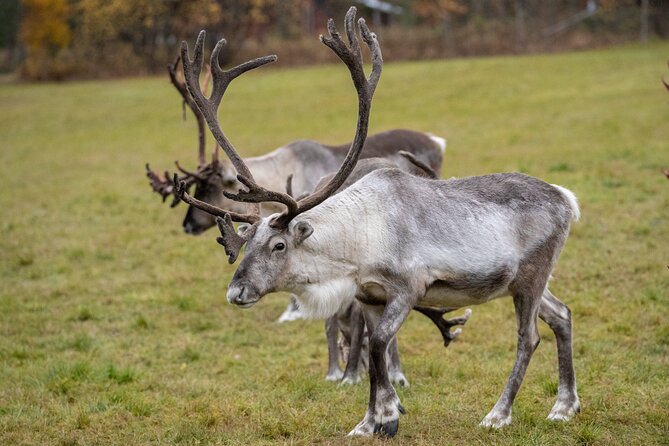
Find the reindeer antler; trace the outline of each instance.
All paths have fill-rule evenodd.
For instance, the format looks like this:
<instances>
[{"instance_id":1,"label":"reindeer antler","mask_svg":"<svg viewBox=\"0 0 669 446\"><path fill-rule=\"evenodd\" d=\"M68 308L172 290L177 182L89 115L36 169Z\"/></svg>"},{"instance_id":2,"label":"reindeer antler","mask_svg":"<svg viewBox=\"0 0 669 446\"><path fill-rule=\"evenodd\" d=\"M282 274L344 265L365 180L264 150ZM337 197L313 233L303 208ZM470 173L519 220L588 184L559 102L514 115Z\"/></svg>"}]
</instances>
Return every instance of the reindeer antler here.
<instances>
[{"instance_id":1,"label":"reindeer antler","mask_svg":"<svg viewBox=\"0 0 669 446\"><path fill-rule=\"evenodd\" d=\"M229 214L226 214L222 217L216 217L216 223L222 235L215 240L224 247L225 251L228 256L228 260L230 264L233 264L236 260L241 249L244 244L253 234L249 230L245 233L245 237L241 237L236 233Z\"/></svg>"},{"instance_id":2,"label":"reindeer antler","mask_svg":"<svg viewBox=\"0 0 669 446\"><path fill-rule=\"evenodd\" d=\"M175 63L167 65L170 81L182 97L182 102L183 106L188 105L195 116L198 124L198 168L196 172L189 171L185 169L175 160L175 164L178 170L184 174L178 179L185 182L186 189L190 188L196 181L205 181L217 168L218 159L216 151L212 157L212 163L207 164L205 154L206 145L205 124L205 120L202 114L188 92L185 82L178 77L177 70L178 66L181 60L181 56L177 56ZM146 163L146 174L150 181L150 185L155 192L161 195L164 203L168 195L174 194L175 184L171 178L171 174L166 170L162 178L157 172L151 170L148 163ZM207 70L203 92L206 90L211 75L210 70ZM169 207L174 207L181 201L179 197L175 196Z\"/></svg>"},{"instance_id":3,"label":"reindeer antler","mask_svg":"<svg viewBox=\"0 0 669 446\"><path fill-rule=\"evenodd\" d=\"M165 171L162 177L150 168L149 163L145 163L146 175L149 178L150 184L154 192L158 193L162 197L162 201L165 202L167 197L174 194L174 188L175 184L170 177L169 172ZM178 179L185 182L185 188L189 188L193 184L193 179L185 176ZM180 201L179 197L174 196L172 201L169 207L175 207Z\"/></svg>"},{"instance_id":4,"label":"reindeer antler","mask_svg":"<svg viewBox=\"0 0 669 446\"><path fill-rule=\"evenodd\" d=\"M219 41L211 54L210 65L212 76L212 92L209 98L205 97L199 86L199 76L203 63L203 49L206 32L202 30L198 36L194 50L194 58L190 59L188 44L183 40L181 47L181 56L183 63L186 85L191 96L204 117L216 141L226 153L239 173L248 178L253 179L252 175L232 145L227 139L223 133L218 122L217 112L222 98L230 82L243 73L277 60L275 55L266 56L254 59L241 64L227 71L222 69L219 64L218 57L221 50L227 43L224 38Z\"/></svg>"},{"instance_id":5,"label":"reindeer antler","mask_svg":"<svg viewBox=\"0 0 669 446\"><path fill-rule=\"evenodd\" d=\"M345 45L331 18L328 22L329 37L320 36L320 40L334 52L349 69L359 100L357 127L354 139L340 169L326 185L317 191L297 201L287 193L268 191L257 184L242 161L230 146L231 150L237 158L230 158L238 171L238 179L249 189L235 194L224 193L226 197L233 200L252 203L259 203L269 201L282 203L288 208L270 224L274 227L281 227L286 225L296 216L316 206L335 193L338 188L343 184L355 166L367 135L371 101L381 74L383 61L376 35L370 32L364 20L360 19L358 24L362 38L370 49L372 61L372 71L368 79L365 75L361 50L355 27L356 7L351 7L346 14L345 23L345 30L349 46ZM223 143L228 143L218 125L215 110L223 94L216 91L224 90L227 84L217 90L216 84L217 71L213 68L216 62L215 57L225 41L219 41L212 55L212 71L214 75L214 90L212 97L206 105L214 109L211 118L207 117L207 121L218 142L219 138L216 133L220 133L220 143L229 155L229 152ZM201 65L201 42L203 38L201 33L196 46L195 58ZM197 80L192 72L187 79L189 89L196 90L196 84L191 85L190 80ZM184 59L184 66L189 65L186 61L187 46L182 45L182 55ZM256 65L268 62L255 59ZM242 164L243 169L239 168L235 162ZM201 101L206 100L201 97L194 99Z\"/></svg>"},{"instance_id":6,"label":"reindeer antler","mask_svg":"<svg viewBox=\"0 0 669 446\"><path fill-rule=\"evenodd\" d=\"M183 104L189 106L196 119L198 127L198 160L200 166L206 164L206 144L205 121L202 114L192 99L188 91L185 83L178 78L177 73L178 66L181 60L180 54L176 59L174 63L167 66L170 79L171 82L180 94L182 96ZM202 88L206 89L206 85ZM205 81L208 85L208 80Z\"/></svg>"},{"instance_id":7,"label":"reindeer antler","mask_svg":"<svg viewBox=\"0 0 669 446\"><path fill-rule=\"evenodd\" d=\"M370 49L372 62L372 71L368 79L365 75L361 51L355 28L356 7L351 7L348 11L345 18L345 30L349 46L344 43L332 19L328 19L328 27L329 37L320 35L320 40L334 52L349 69L359 100L357 125L354 139L344 160L338 171L326 185L313 193L299 200L296 208L289 208L272 222L272 226L277 227L285 226L296 216L318 205L334 194L339 187L343 184L355 166L366 139L372 98L381 75L383 62L379 44L375 34L371 33L363 19L358 19L358 26L363 40Z\"/></svg>"},{"instance_id":8,"label":"reindeer antler","mask_svg":"<svg viewBox=\"0 0 669 446\"><path fill-rule=\"evenodd\" d=\"M221 233L221 237L217 238L218 243L224 246L230 264L235 262L241 248L248 239L252 236L261 217L257 213L241 214L236 213L219 208L190 196L187 191L185 182L180 180L175 173L173 181L175 186L174 195L177 200L182 200L195 207L216 216L217 225ZM238 222L244 222L252 224L252 228L245 232L245 237L241 237L236 234L232 221Z\"/></svg>"},{"instance_id":9,"label":"reindeer antler","mask_svg":"<svg viewBox=\"0 0 669 446\"><path fill-rule=\"evenodd\" d=\"M358 117L355 137L339 170L323 188L297 201L291 195L291 189L285 193L270 191L257 184L252 174L235 149L225 136L219 124L217 113L222 98L231 81L245 72L277 60L274 55L253 59L226 71L221 68L218 61L219 52L226 43L225 39L219 40L212 53L210 63L213 84L211 96L207 99L199 86L199 74L202 68L205 32L201 31L196 42L193 59L190 58L188 45L184 40L181 47L181 55L187 89L206 121L216 141L226 153L239 174L237 178L249 189L234 194L224 193L226 197L238 201L255 203L254 212L249 214L234 214L190 197L181 185L177 183L177 195L189 204L219 217L218 225L222 235L217 241L225 246L230 261L233 262L247 237L241 238L234 233L232 221L244 221L257 225L260 218L258 203L269 201L283 203L287 209L270 224L276 227L285 226L296 216L318 205L334 193L344 182L355 166L367 135L371 101L380 77L383 62L379 45L375 35L369 31L364 20L360 19L358 24L362 38L370 49L372 60L372 71L368 79L365 75L361 51L355 27L356 8L352 6L346 14L345 23L348 47L342 40L331 18L328 22L329 37L320 36L320 40L336 54L348 68L358 95ZM253 228L244 234L254 233Z\"/></svg>"},{"instance_id":10,"label":"reindeer antler","mask_svg":"<svg viewBox=\"0 0 669 446\"><path fill-rule=\"evenodd\" d=\"M178 178L176 173L174 176L174 180L175 188L174 192L175 196L189 204L212 215L220 217L230 216L235 222L255 223L260 220L260 216L255 213L241 214L226 210L194 198L188 194L186 182Z\"/></svg>"}]
</instances>

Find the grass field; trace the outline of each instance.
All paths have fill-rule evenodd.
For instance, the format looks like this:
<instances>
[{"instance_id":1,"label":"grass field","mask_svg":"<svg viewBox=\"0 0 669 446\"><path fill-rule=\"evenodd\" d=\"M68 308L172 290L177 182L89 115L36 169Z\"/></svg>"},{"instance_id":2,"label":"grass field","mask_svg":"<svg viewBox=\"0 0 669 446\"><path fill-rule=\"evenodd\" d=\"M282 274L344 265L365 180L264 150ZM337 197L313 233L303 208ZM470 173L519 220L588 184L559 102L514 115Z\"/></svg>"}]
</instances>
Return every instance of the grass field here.
<instances>
[{"instance_id":1,"label":"grass field","mask_svg":"<svg viewBox=\"0 0 669 446\"><path fill-rule=\"evenodd\" d=\"M368 394L367 383L347 389L325 382L326 348L321 321L274 324L288 300L284 295L269 296L248 312L225 303L225 289L233 270L212 231L196 238L181 233L184 205L172 211L150 191L143 171L146 160L156 169L170 168L175 158L192 167L196 161L194 120L182 123L178 96L165 77L56 85L0 85L0 162L5 176L0 198L2 236L0 240L0 445L271 444L385 444L384 440L342 438L364 415ZM476 426L498 398L515 358L515 320L509 298L476 308L460 339L444 351L438 333L425 318L413 314L399 334L405 372L412 386L398 391L408 414L401 419L399 436L388 444L534 444L669 444L669 183L659 171L669 165L669 96L659 83L669 57L669 44L570 54L387 64L373 105L371 131L402 127L434 132L450 140L442 173L446 177L519 170L574 190L583 209L556 269L551 288L574 311L575 363L583 412L567 425L545 421L557 394L557 368L554 338L546 324L539 325L542 339L515 404L513 425L497 432ZM222 106L221 120L229 137L244 155L261 154L298 137L339 144L352 138L355 116L355 95L342 65L315 68L261 70L233 83Z\"/></svg>"}]
</instances>

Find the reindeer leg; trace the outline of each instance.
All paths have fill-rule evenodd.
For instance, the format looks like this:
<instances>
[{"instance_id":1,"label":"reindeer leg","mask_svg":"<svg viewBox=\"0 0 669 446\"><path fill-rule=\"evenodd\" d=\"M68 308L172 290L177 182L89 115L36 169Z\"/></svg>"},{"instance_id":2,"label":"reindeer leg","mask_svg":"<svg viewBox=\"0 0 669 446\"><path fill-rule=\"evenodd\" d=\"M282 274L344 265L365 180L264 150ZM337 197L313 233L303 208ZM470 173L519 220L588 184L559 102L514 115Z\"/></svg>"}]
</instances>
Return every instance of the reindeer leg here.
<instances>
[{"instance_id":1,"label":"reindeer leg","mask_svg":"<svg viewBox=\"0 0 669 446\"><path fill-rule=\"evenodd\" d=\"M364 312L370 339L370 359L369 363L370 381L370 399L367 413L363 419L349 435L370 435L376 432L388 437L393 437L397 432L399 425L399 414L405 412L395 391L389 379L385 357L389 345L411 310L413 302L409 305L405 296L397 296L384 307L364 305Z\"/></svg>"},{"instance_id":2,"label":"reindeer leg","mask_svg":"<svg viewBox=\"0 0 669 446\"><path fill-rule=\"evenodd\" d=\"M561 302L546 288L543 293L541 304L539 310L539 317L549 325L556 337L558 356L559 384L558 389L558 398L547 419L555 421L567 421L580 411L580 403L576 388L576 382L573 364L572 345L572 327L571 312L567 306Z\"/></svg>"},{"instance_id":3,"label":"reindeer leg","mask_svg":"<svg viewBox=\"0 0 669 446\"><path fill-rule=\"evenodd\" d=\"M353 302L350 314L350 347L346 366L341 384L355 384L361 382L361 357L364 334L365 323L361 305L356 302Z\"/></svg>"},{"instance_id":4,"label":"reindeer leg","mask_svg":"<svg viewBox=\"0 0 669 446\"><path fill-rule=\"evenodd\" d=\"M521 384L531 358L540 341L537 328L537 317L541 300L542 286L537 293L535 286L535 290L516 290L512 293L518 328L518 339L517 358L507 383L500 397L493 408L479 425L484 427L499 428L509 425L512 419L511 415L512 405Z\"/></svg>"},{"instance_id":5,"label":"reindeer leg","mask_svg":"<svg viewBox=\"0 0 669 446\"><path fill-rule=\"evenodd\" d=\"M338 328L337 315L329 317L325 322L325 328L328 350L328 371L325 380L334 382L339 381L343 375L339 362L339 354L337 342L338 332Z\"/></svg>"},{"instance_id":6,"label":"reindeer leg","mask_svg":"<svg viewBox=\"0 0 669 446\"><path fill-rule=\"evenodd\" d=\"M387 357L388 371L391 383L392 383L401 387L409 387L409 383L402 370L397 341L397 337L393 337L388 347Z\"/></svg>"},{"instance_id":7,"label":"reindeer leg","mask_svg":"<svg viewBox=\"0 0 669 446\"><path fill-rule=\"evenodd\" d=\"M291 295L290 298L291 299L289 304L281 315L277 321L277 323L288 322L306 318L302 312L299 307L299 304L295 295Z\"/></svg>"},{"instance_id":8,"label":"reindeer leg","mask_svg":"<svg viewBox=\"0 0 669 446\"><path fill-rule=\"evenodd\" d=\"M444 340L444 346L447 348L451 341L458 337L462 330L458 328L452 332L450 331L451 327L459 325L464 325L468 320L472 313L471 309L466 309L464 316L444 320L443 315L453 310L450 309L438 309L426 307L416 307L413 309L429 318L437 327L440 331Z\"/></svg>"}]
</instances>

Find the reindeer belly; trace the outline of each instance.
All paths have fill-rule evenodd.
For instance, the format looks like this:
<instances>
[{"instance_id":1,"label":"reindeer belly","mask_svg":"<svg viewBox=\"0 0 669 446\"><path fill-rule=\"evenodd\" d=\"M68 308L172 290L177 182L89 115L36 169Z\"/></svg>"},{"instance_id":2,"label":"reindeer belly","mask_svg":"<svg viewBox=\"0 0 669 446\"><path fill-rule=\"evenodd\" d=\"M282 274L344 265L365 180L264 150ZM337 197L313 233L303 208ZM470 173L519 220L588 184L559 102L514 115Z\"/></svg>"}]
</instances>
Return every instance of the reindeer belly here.
<instances>
[{"instance_id":1,"label":"reindeer belly","mask_svg":"<svg viewBox=\"0 0 669 446\"><path fill-rule=\"evenodd\" d=\"M508 287L515 274L512 268L504 266L492 272L480 273L468 273L448 275L443 275L428 286L425 296L419 300L419 305L457 308L469 305L477 305L508 294Z\"/></svg>"}]
</instances>

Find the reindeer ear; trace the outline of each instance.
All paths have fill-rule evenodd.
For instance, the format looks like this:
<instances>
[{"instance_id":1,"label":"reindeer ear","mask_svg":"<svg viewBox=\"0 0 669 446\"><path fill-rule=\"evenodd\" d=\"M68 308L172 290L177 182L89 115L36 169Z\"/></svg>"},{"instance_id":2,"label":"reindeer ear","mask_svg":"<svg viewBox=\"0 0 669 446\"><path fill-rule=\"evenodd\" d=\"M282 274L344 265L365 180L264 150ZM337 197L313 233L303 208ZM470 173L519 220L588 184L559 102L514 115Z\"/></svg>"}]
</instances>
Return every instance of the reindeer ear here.
<instances>
[{"instance_id":1,"label":"reindeer ear","mask_svg":"<svg viewBox=\"0 0 669 446\"><path fill-rule=\"evenodd\" d=\"M293 235L294 240L296 245L299 245L313 233L313 228L308 222L304 221L300 221L294 225L292 229Z\"/></svg>"},{"instance_id":2,"label":"reindeer ear","mask_svg":"<svg viewBox=\"0 0 669 446\"><path fill-rule=\"evenodd\" d=\"M236 171L232 165L228 162L221 162L221 166L220 171L223 182L224 185L229 186L237 184L237 176Z\"/></svg>"},{"instance_id":3,"label":"reindeer ear","mask_svg":"<svg viewBox=\"0 0 669 446\"><path fill-rule=\"evenodd\" d=\"M237 230L237 234L241 237L244 237L244 235L246 232L252 225L248 223L240 223L238 226Z\"/></svg>"}]
</instances>

